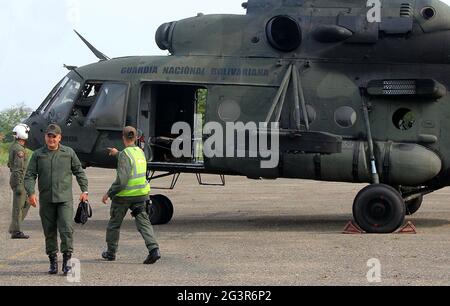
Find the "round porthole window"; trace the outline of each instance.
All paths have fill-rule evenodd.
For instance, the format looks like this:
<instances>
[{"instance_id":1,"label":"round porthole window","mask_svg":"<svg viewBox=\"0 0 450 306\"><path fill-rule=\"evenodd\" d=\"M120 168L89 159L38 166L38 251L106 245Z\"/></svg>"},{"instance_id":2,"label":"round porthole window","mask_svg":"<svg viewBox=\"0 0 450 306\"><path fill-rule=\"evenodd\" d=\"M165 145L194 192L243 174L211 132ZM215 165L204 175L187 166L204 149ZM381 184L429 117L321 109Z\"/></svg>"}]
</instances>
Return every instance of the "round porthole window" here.
<instances>
[{"instance_id":1,"label":"round porthole window","mask_svg":"<svg viewBox=\"0 0 450 306\"><path fill-rule=\"evenodd\" d=\"M414 125L416 121L416 117L414 113L409 109L405 108L401 108L396 111L393 116L393 123L396 128L400 130L407 130L411 129Z\"/></svg>"},{"instance_id":2,"label":"round porthole window","mask_svg":"<svg viewBox=\"0 0 450 306\"><path fill-rule=\"evenodd\" d=\"M218 111L219 116L223 121L228 122L235 122L240 117L241 113L241 109L239 105L236 101L232 100L224 100L220 105Z\"/></svg>"},{"instance_id":3,"label":"round porthole window","mask_svg":"<svg viewBox=\"0 0 450 306\"><path fill-rule=\"evenodd\" d=\"M357 114L355 110L351 107L347 106L343 106L343 107L338 108L335 112L334 118L337 125L342 128L350 128L354 126L357 120Z\"/></svg>"}]
</instances>

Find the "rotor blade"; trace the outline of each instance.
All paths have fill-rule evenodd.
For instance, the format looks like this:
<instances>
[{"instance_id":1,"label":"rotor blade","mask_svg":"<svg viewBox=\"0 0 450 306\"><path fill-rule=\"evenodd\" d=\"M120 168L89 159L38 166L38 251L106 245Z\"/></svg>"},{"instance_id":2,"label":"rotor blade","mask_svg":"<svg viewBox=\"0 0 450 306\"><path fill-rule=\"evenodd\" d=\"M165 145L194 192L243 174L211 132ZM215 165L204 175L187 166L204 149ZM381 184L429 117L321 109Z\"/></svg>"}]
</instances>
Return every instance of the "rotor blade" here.
<instances>
[{"instance_id":1,"label":"rotor blade","mask_svg":"<svg viewBox=\"0 0 450 306\"><path fill-rule=\"evenodd\" d=\"M75 30L74 31L80 38L88 47L94 54L98 59L105 61L110 60L110 58L98 50L91 44L81 35Z\"/></svg>"}]
</instances>

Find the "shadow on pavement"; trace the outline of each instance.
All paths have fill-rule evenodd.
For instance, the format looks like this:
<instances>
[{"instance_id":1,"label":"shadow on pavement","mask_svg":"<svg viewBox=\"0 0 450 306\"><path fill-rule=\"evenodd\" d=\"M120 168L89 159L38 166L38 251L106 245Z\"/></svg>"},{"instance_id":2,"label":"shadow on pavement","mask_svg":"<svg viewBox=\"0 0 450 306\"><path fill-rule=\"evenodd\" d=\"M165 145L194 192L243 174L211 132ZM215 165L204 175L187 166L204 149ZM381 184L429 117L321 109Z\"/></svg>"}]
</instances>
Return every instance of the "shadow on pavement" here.
<instances>
[{"instance_id":1,"label":"shadow on pavement","mask_svg":"<svg viewBox=\"0 0 450 306\"><path fill-rule=\"evenodd\" d=\"M175 217L169 224L165 225L154 226L156 231L171 233L176 232L189 233L201 231L202 232L216 232L245 231L249 232L274 231L296 231L300 232L333 233L340 233L348 222L352 220L352 215L316 215L312 216L296 215L258 216L240 215L215 214L211 215L194 215ZM450 220L441 219L407 218L406 221L411 220L419 229L440 227L450 225ZM85 226L75 225L74 230L100 233L105 233L108 222L108 220L90 220ZM24 225L25 230L33 230L42 231L41 224L37 219L30 221L26 221ZM136 228L134 220L126 219L122 226L122 231L127 232L135 232Z\"/></svg>"}]
</instances>

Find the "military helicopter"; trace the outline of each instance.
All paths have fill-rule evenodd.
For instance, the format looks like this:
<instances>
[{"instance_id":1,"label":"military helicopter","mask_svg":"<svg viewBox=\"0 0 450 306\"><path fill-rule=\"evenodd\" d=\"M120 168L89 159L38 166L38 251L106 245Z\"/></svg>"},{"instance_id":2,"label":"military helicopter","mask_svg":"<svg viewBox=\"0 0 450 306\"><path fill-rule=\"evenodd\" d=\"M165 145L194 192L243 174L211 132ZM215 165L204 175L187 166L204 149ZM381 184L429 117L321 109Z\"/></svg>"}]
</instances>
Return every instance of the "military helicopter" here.
<instances>
[{"instance_id":1,"label":"military helicopter","mask_svg":"<svg viewBox=\"0 0 450 306\"><path fill-rule=\"evenodd\" d=\"M156 32L156 44L169 52L168 56L127 57L110 59L79 35L101 61L82 67L67 67L71 71L54 88L42 104L26 122L32 128L30 144L33 149L42 146L45 127L51 122L63 126L64 142L75 150L85 166L112 168L116 165L115 159L107 156L107 147L121 147L121 129L127 125L137 126L142 133L139 144L148 156L148 178L152 180L172 175L172 189L181 173L195 173L202 184L201 174L225 175L245 176L251 179L271 179L284 178L371 184L357 194L353 204L353 215L357 224L367 233L392 233L402 226L406 216L415 213L422 204L423 196L450 185L450 98L446 89L450 86L450 7L438 0L398 0L382 1L380 22L371 22L367 17L371 7L366 0L249 0L243 4L247 15L202 15L161 25ZM209 156L194 153L191 157L177 157L170 149L181 134L171 129L176 122L185 122L191 129L192 152L196 150L196 113L201 113L204 123L215 122L224 128L230 123L251 122L276 123L279 129L248 128L241 132L248 136L260 134L275 135L279 138L279 163L273 168L260 167L263 157L250 155L248 139L245 144L246 157ZM165 196L155 195L149 208L154 224L167 224L173 216L173 204ZM204 132L199 138L211 136Z\"/></svg>"}]
</instances>

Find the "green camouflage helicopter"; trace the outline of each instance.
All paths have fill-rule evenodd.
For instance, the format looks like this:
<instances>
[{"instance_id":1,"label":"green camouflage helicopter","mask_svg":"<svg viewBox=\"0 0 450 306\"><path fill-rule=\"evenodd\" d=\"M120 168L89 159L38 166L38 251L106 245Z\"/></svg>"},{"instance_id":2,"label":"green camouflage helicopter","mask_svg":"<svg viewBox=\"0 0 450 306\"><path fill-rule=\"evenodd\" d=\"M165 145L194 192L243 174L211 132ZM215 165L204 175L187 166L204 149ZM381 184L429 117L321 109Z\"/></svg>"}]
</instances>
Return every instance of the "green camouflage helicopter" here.
<instances>
[{"instance_id":1,"label":"green camouflage helicopter","mask_svg":"<svg viewBox=\"0 0 450 306\"><path fill-rule=\"evenodd\" d=\"M142 135L139 142L148 157L148 176L150 180L173 175L172 189L181 173L196 173L200 183L202 174L228 175L244 176L253 179L284 178L371 184L356 196L353 206L354 221L365 231L371 233L391 233L403 225L406 215L416 213L425 195L450 185L450 97L446 89L450 86L450 7L438 0L260 0L250 0L242 5L247 11L247 15L202 15L161 25L156 33L156 44L170 56L127 57L110 59L81 37L101 61L82 67L68 67L70 71L26 122L31 128L30 146L34 149L43 145L45 127L50 123L57 123L63 128L63 143L72 147L86 166L113 168L117 161L107 155L107 147L121 147L121 129L128 125L137 126ZM173 205L167 197L155 195L150 206L153 224L167 224L173 216Z\"/></svg>"}]
</instances>

